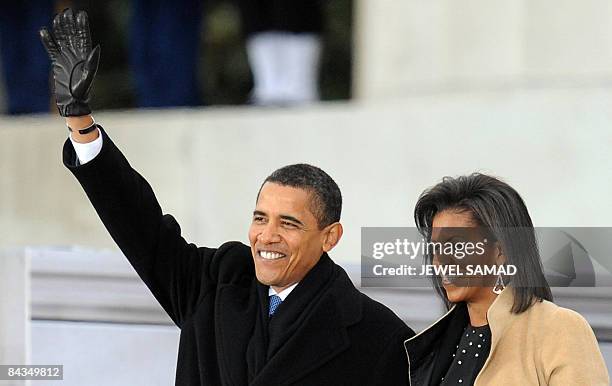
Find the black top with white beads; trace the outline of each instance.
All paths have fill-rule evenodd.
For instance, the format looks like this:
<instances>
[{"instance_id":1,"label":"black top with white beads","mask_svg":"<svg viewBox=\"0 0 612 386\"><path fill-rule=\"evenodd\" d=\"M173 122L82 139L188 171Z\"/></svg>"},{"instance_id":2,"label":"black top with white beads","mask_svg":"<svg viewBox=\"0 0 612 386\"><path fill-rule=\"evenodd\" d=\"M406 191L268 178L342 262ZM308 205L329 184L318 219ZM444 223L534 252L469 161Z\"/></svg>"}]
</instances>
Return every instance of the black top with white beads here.
<instances>
[{"instance_id":1,"label":"black top with white beads","mask_svg":"<svg viewBox=\"0 0 612 386\"><path fill-rule=\"evenodd\" d=\"M488 325L478 327L474 327L468 324L463 334L459 343L456 347L457 349L453 356L453 360L446 374L441 380L440 386L459 385L465 386L472 385L483 366L488 356L490 350L491 332Z\"/></svg>"}]
</instances>

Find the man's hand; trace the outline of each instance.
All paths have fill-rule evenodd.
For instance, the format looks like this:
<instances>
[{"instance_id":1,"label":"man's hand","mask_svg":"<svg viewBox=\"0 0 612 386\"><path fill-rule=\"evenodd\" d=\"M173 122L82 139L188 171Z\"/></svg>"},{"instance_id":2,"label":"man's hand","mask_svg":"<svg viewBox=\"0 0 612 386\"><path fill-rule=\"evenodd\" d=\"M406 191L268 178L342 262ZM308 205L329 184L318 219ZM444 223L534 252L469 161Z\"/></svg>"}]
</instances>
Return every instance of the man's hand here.
<instances>
[{"instance_id":1,"label":"man's hand","mask_svg":"<svg viewBox=\"0 0 612 386\"><path fill-rule=\"evenodd\" d=\"M54 17L52 32L43 27L40 31L40 37L51 60L55 82L54 93L60 116L67 117L83 116L92 113L89 104L89 95L98 66L100 55L100 48L99 44L92 51L92 46L87 13L81 10L75 17L71 9L67 9Z\"/></svg>"}]
</instances>

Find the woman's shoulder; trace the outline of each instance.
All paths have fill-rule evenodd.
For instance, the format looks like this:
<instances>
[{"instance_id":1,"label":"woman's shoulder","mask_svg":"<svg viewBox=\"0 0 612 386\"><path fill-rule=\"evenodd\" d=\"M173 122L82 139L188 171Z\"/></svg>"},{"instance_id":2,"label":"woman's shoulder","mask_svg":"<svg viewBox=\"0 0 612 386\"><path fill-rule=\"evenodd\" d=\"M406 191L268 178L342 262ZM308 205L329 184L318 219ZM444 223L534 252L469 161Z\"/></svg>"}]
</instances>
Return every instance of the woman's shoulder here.
<instances>
[{"instance_id":1,"label":"woman's shoulder","mask_svg":"<svg viewBox=\"0 0 612 386\"><path fill-rule=\"evenodd\" d=\"M609 385L609 379L605 363L602 356L593 330L585 318L576 311L562 307L548 301L542 301L534 304L526 312L531 325L537 327L531 329L544 374L551 384Z\"/></svg>"},{"instance_id":2,"label":"woman's shoulder","mask_svg":"<svg viewBox=\"0 0 612 386\"><path fill-rule=\"evenodd\" d=\"M534 303L526 312L529 316L529 320L536 321L546 327L546 330L552 333L559 331L572 331L576 333L584 332L585 333L593 334L592 330L587 320L579 313L571 309L565 308L546 300L534 301Z\"/></svg>"}]
</instances>

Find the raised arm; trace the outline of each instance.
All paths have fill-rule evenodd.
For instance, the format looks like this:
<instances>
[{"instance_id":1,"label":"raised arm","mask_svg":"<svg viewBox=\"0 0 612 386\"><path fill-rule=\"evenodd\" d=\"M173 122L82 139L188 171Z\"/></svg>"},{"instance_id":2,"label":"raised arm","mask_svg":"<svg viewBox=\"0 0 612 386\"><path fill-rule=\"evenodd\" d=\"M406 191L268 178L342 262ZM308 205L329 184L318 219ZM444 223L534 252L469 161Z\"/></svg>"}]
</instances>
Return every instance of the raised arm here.
<instances>
[{"instance_id":1,"label":"raised arm","mask_svg":"<svg viewBox=\"0 0 612 386\"><path fill-rule=\"evenodd\" d=\"M151 187L143 177L134 170L103 129L94 125L89 106L89 95L98 65L100 54L100 47L92 48L87 16L83 10L75 16L69 8L54 18L52 32L42 28L40 36L52 62L55 85L55 96L59 112L65 118L73 140L79 143L89 143L102 135L102 147L98 154L88 162L79 163L72 143L68 139L64 145L64 163L79 181L111 236L157 299L173 320L179 326L192 314L200 299L208 294L215 287L215 275L210 273L212 262L219 251L215 249L199 248L186 242L181 235L180 227L172 216L163 214Z\"/></svg>"}]
</instances>

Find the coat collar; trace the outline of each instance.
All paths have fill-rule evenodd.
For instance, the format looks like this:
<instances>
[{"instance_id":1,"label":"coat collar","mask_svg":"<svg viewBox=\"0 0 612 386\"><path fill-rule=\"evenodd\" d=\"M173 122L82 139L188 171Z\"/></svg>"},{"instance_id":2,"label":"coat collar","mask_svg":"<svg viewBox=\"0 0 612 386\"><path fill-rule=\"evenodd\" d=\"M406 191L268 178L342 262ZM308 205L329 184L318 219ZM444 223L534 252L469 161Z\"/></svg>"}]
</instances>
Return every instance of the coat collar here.
<instances>
[{"instance_id":1,"label":"coat collar","mask_svg":"<svg viewBox=\"0 0 612 386\"><path fill-rule=\"evenodd\" d=\"M325 283L320 283L314 286L321 292L310 299L312 304L308 304L309 312L298 316L293 332L269 359L250 384L254 386L291 383L328 362L350 346L347 327L358 322L362 317L361 296L350 280L345 271L324 254L319 265L323 268L311 271L316 275L329 269ZM257 290L253 287L248 288L232 286L220 289L217 301L217 319L216 323L218 342L218 351L223 368L228 369L246 368L245 352L247 343L255 325L250 320L255 320L259 305ZM230 374L230 371L224 371L226 379L231 380L231 384L241 384L242 377ZM295 289L285 301L297 300L302 283L307 282L305 278ZM290 308L288 303L280 305L277 312L280 316L283 307Z\"/></svg>"},{"instance_id":2,"label":"coat collar","mask_svg":"<svg viewBox=\"0 0 612 386\"><path fill-rule=\"evenodd\" d=\"M456 338L460 337L466 324L469 322L469 316L465 304L461 303L455 305L445 314L430 326L405 341L404 345L407 357L409 370L409 385L427 385L432 384L432 379L440 379L440 372L444 372L447 364L444 360L450 357L452 353L442 353L442 351L452 350Z\"/></svg>"},{"instance_id":3,"label":"coat collar","mask_svg":"<svg viewBox=\"0 0 612 386\"><path fill-rule=\"evenodd\" d=\"M404 344L409 363L410 383L416 385L428 385L434 379L439 379L439 372L444 370L445 364L436 360L437 350L448 350L448 340L454 341L461 336L461 332L469 322L469 315L465 303L454 304L450 310L431 325L416 335L406 340ZM487 311L487 317L492 336L490 354L481 371L486 367L499 341L508 327L513 323L517 316L511 312L514 301L514 296L512 287L506 287L494 301ZM450 355L442 357L450 357Z\"/></svg>"},{"instance_id":4,"label":"coat collar","mask_svg":"<svg viewBox=\"0 0 612 386\"><path fill-rule=\"evenodd\" d=\"M487 319L492 333L491 354L499 340L506 330L518 316L518 315L511 312L512 307L514 303L514 290L510 287L506 287L498 297L494 301L487 312Z\"/></svg>"},{"instance_id":5,"label":"coat collar","mask_svg":"<svg viewBox=\"0 0 612 386\"><path fill-rule=\"evenodd\" d=\"M321 284L318 279L311 281L307 276L286 299L286 303L292 300L302 303L296 298L300 295L311 299L312 304L303 305L306 311L296 319L293 333L287 337L283 345L270 358L267 364L253 381L251 385L256 386L288 384L294 382L328 362L345 350L351 345L346 328L362 319L360 295L343 269L335 264L324 254L319 265L312 269L317 276L327 277L326 282ZM314 296L305 294L300 289L300 285L318 281L319 284L310 286L309 290L318 288L319 293ZM282 315L284 303L277 311L278 316Z\"/></svg>"},{"instance_id":6,"label":"coat collar","mask_svg":"<svg viewBox=\"0 0 612 386\"><path fill-rule=\"evenodd\" d=\"M487 318L491 332L491 345L488 357L478 375L482 374L489 364L492 358L500 340L509 326L518 318L517 314L510 312L514 303L514 290L510 287L506 287L502 292L495 300L489 308L487 312ZM478 376L477 376L474 383L477 384Z\"/></svg>"}]
</instances>

